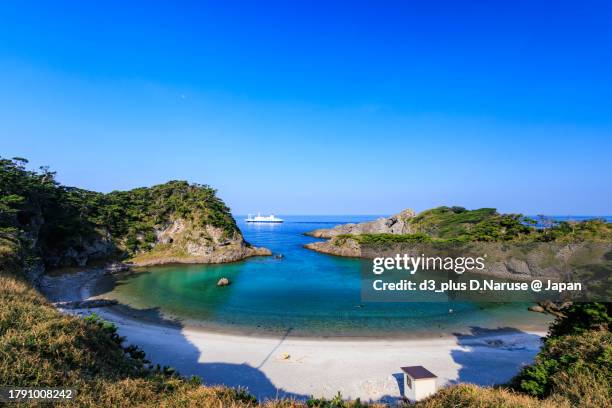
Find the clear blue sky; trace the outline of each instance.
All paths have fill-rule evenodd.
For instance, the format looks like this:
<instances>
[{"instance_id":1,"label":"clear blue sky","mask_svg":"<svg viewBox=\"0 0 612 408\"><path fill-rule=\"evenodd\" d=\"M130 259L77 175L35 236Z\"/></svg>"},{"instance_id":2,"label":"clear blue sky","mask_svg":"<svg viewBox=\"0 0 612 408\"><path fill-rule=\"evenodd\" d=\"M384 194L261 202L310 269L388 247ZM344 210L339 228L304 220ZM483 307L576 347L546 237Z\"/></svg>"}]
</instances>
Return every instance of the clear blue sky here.
<instances>
[{"instance_id":1,"label":"clear blue sky","mask_svg":"<svg viewBox=\"0 0 612 408\"><path fill-rule=\"evenodd\" d=\"M419 210L439 205L485 206L531 214L612 214L612 1L357 2L142 2L127 6L117 2L46 2L6 1L0 4L0 155L28 157L33 165L48 165L58 172L60 182L106 192L180 179L213 185L236 214L259 211L283 214L388 214L409 207Z\"/></svg>"}]
</instances>

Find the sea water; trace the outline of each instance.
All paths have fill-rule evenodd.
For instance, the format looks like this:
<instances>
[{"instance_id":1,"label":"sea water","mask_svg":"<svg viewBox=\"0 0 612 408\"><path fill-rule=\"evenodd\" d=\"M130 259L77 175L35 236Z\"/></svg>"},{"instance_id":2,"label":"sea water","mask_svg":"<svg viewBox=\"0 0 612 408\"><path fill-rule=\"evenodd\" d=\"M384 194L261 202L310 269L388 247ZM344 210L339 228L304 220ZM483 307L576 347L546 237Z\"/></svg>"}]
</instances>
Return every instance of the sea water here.
<instances>
[{"instance_id":1,"label":"sea water","mask_svg":"<svg viewBox=\"0 0 612 408\"><path fill-rule=\"evenodd\" d=\"M107 296L114 297L135 312L175 319L184 324L215 330L263 335L288 333L305 336L405 337L426 336L480 329L528 329L545 331L551 319L541 314L527 311L527 303L422 302L418 303L375 303L361 301L361 268L372 266L365 260L324 255L304 248L304 244L318 240L304 235L308 231L319 228L329 228L342 223L368 221L376 216L280 216L286 221L281 224L246 224L243 216L237 216L238 225L249 243L268 248L275 254L283 257L254 257L235 263L215 265L177 265L150 267L121 277ZM225 287L217 287L216 282L225 276L232 283Z\"/></svg>"}]
</instances>

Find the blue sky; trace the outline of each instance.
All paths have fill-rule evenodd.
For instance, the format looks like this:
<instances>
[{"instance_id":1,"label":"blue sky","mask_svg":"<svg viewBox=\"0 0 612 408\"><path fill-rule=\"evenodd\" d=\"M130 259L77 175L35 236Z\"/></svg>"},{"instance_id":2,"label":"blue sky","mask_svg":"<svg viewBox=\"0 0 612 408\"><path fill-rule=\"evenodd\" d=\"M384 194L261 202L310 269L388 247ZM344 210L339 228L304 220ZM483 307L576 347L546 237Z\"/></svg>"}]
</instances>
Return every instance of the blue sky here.
<instances>
[{"instance_id":1,"label":"blue sky","mask_svg":"<svg viewBox=\"0 0 612 408\"><path fill-rule=\"evenodd\" d=\"M281 214L391 214L408 207L420 210L439 205L487 206L513 212L558 214L612 214L612 2L564 2L339 2L142 2L126 6L118 2L20 2L0 2L0 156L26 156L34 166L47 165L57 171L60 182L101 191L130 188L181 179L213 185L235 213L274 212Z\"/></svg>"}]
</instances>

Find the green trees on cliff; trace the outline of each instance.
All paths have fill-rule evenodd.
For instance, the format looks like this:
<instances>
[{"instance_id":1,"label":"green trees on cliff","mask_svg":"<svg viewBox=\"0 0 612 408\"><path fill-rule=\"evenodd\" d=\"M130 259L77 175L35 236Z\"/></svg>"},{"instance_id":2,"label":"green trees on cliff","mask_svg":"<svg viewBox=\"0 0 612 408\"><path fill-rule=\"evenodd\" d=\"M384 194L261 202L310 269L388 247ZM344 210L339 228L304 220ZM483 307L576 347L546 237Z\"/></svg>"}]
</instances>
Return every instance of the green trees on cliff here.
<instances>
[{"instance_id":1,"label":"green trees on cliff","mask_svg":"<svg viewBox=\"0 0 612 408\"><path fill-rule=\"evenodd\" d=\"M185 181L173 181L148 188L138 188L128 191L116 191L106 194L61 185L55 178L55 173L44 167L37 171L27 169L27 160L21 158L5 159L0 157L0 238L5 242L23 240L30 236L36 236L36 246L43 256L47 253L60 252L70 247L77 248L93 240L104 240L116 246L117 251L131 253L148 250L155 239L155 228L160 227L178 217L203 225L209 225L223 229L230 236L238 230L228 207L216 195L216 191L208 185L190 184Z\"/></svg>"}]
</instances>

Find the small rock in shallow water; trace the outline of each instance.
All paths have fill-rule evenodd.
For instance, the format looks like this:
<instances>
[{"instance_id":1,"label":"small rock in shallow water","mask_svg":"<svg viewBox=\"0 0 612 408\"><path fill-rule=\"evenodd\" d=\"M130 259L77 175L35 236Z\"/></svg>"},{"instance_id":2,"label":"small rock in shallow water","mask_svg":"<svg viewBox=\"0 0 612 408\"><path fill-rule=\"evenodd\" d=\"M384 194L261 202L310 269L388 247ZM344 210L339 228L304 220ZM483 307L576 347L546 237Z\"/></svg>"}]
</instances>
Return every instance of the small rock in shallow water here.
<instances>
[{"instance_id":1,"label":"small rock in shallow water","mask_svg":"<svg viewBox=\"0 0 612 408\"><path fill-rule=\"evenodd\" d=\"M126 271L130 269L130 265L125 263L119 262L112 262L114 263L107 264L105 268L107 272L112 273L122 272Z\"/></svg>"},{"instance_id":2,"label":"small rock in shallow water","mask_svg":"<svg viewBox=\"0 0 612 408\"><path fill-rule=\"evenodd\" d=\"M222 278L217 282L217 286L226 286L230 284L230 282L228 278Z\"/></svg>"},{"instance_id":3,"label":"small rock in shallow water","mask_svg":"<svg viewBox=\"0 0 612 408\"><path fill-rule=\"evenodd\" d=\"M528 308L529 311L541 313L545 313L546 310L541 306L539 305L535 305Z\"/></svg>"}]
</instances>

